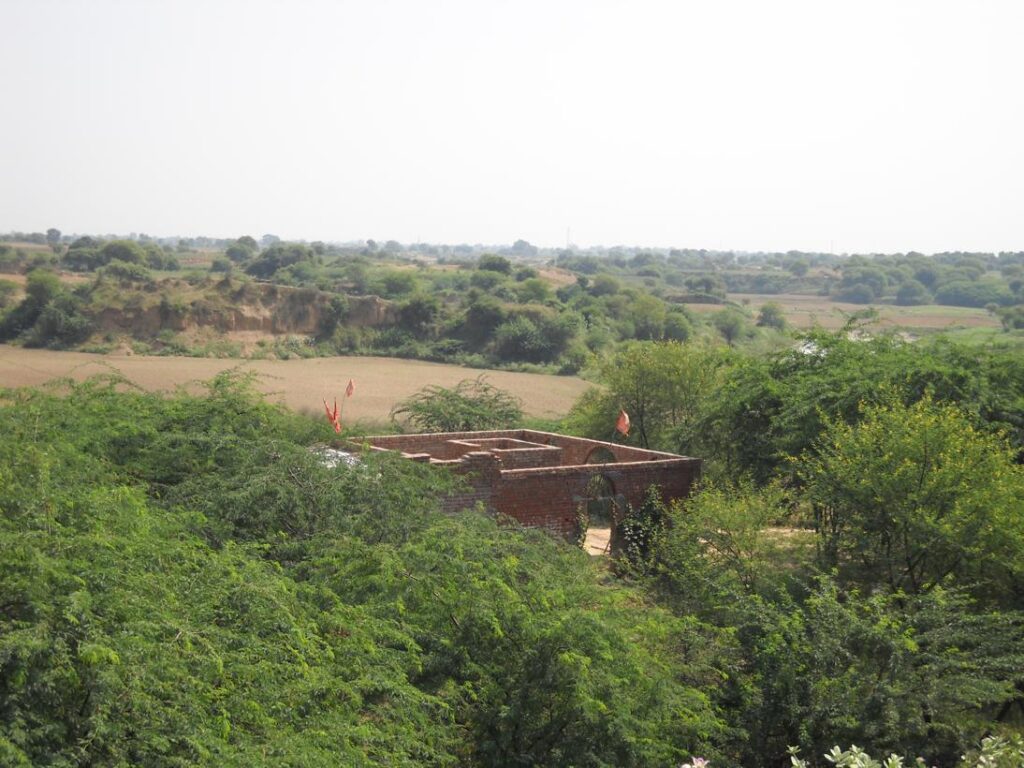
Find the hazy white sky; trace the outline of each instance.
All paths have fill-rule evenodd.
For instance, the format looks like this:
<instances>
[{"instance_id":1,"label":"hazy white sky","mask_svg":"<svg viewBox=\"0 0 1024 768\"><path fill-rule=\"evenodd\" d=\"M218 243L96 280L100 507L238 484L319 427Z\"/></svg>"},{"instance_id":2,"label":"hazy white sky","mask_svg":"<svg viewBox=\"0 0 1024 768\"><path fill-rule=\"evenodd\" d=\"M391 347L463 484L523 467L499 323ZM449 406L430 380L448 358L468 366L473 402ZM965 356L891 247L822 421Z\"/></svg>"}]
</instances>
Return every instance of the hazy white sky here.
<instances>
[{"instance_id":1,"label":"hazy white sky","mask_svg":"<svg viewBox=\"0 0 1024 768\"><path fill-rule=\"evenodd\" d=\"M0 0L0 231L59 228L66 232L134 232L344 240L370 238L407 241L564 244L568 227L576 244L857 251L1024 250L1024 0L707 0L703 2L582 0L324 1Z\"/></svg>"}]
</instances>

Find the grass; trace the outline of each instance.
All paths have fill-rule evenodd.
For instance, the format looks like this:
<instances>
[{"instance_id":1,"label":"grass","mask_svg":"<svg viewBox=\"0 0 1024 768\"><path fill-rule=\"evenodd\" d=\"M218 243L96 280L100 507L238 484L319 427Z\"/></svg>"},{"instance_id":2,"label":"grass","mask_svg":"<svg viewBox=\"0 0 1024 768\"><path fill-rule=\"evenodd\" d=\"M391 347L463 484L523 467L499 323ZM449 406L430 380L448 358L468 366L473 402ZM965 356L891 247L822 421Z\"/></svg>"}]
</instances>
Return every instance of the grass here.
<instances>
[{"instance_id":1,"label":"grass","mask_svg":"<svg viewBox=\"0 0 1024 768\"><path fill-rule=\"evenodd\" d=\"M1024 330L1005 331L1000 328L975 327L957 329L948 331L945 335L952 340L963 343L981 346L1004 346L1024 350Z\"/></svg>"},{"instance_id":2,"label":"grass","mask_svg":"<svg viewBox=\"0 0 1024 768\"><path fill-rule=\"evenodd\" d=\"M803 294L749 294L729 293L728 300L744 306L755 316L762 305L773 301L781 306L788 322L799 330L818 326L829 329L842 328L850 314L872 307L878 311L880 317L868 328L904 329L910 331L925 331L950 328L1000 328L999 321L984 309L936 305L910 306L899 306L888 304L863 305L831 301L828 297ZM687 309L699 313L712 313L722 309L722 305L700 304L687 304Z\"/></svg>"}]
</instances>

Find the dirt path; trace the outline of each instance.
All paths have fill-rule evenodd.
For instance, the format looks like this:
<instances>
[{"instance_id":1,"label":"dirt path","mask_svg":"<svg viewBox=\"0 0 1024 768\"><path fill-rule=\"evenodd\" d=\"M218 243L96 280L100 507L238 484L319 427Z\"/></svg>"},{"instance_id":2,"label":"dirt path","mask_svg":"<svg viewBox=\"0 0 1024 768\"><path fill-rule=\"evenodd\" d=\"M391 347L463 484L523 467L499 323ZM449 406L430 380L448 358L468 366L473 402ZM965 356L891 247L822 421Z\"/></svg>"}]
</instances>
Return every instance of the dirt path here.
<instances>
[{"instance_id":1,"label":"dirt path","mask_svg":"<svg viewBox=\"0 0 1024 768\"><path fill-rule=\"evenodd\" d=\"M604 555L609 554L609 544L611 532L611 528L588 528L587 531L584 546L584 550L591 555Z\"/></svg>"},{"instance_id":2,"label":"dirt path","mask_svg":"<svg viewBox=\"0 0 1024 768\"><path fill-rule=\"evenodd\" d=\"M259 391L295 410L320 412L323 398L342 397L348 379L354 379L357 393L345 403L344 421L385 421L393 405L429 383L450 387L463 379L485 374L490 383L521 398L527 415L554 418L562 416L590 385L579 378L536 374L486 371L426 362L373 357L340 357L287 360L250 360L144 356L105 355L27 349L0 344L0 387L35 386L64 376L79 380L114 370L148 391L169 391L181 385L196 391L198 382L207 380L219 372L234 368L257 373Z\"/></svg>"}]
</instances>

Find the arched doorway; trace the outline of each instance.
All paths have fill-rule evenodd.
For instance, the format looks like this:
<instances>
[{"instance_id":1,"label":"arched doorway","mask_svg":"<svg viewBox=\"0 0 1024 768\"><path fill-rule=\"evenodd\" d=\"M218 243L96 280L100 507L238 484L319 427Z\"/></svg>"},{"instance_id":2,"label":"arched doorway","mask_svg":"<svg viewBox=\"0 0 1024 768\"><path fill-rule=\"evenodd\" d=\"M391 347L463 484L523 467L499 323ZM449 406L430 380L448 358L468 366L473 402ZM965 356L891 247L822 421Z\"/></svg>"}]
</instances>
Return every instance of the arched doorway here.
<instances>
[{"instance_id":1,"label":"arched doorway","mask_svg":"<svg viewBox=\"0 0 1024 768\"><path fill-rule=\"evenodd\" d=\"M590 451L585 460L585 464L600 464L615 463L617 459L614 453L608 448L604 446L598 446Z\"/></svg>"},{"instance_id":2,"label":"arched doorway","mask_svg":"<svg viewBox=\"0 0 1024 768\"><path fill-rule=\"evenodd\" d=\"M584 509L586 529L584 544L584 550L593 555L611 554L611 537L621 512L614 484L610 478L602 474L593 474L588 480L585 491Z\"/></svg>"}]
</instances>

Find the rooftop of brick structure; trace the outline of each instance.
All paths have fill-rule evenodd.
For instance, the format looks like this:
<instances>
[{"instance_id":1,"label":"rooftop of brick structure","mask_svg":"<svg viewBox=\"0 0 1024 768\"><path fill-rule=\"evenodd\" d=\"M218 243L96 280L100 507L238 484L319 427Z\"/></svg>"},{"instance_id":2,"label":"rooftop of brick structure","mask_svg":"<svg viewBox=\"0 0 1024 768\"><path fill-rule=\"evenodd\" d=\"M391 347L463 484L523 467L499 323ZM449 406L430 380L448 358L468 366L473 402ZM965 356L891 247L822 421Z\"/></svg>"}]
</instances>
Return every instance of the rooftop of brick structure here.
<instances>
[{"instance_id":1,"label":"rooftop of brick structure","mask_svg":"<svg viewBox=\"0 0 1024 768\"><path fill-rule=\"evenodd\" d=\"M611 464L635 464L649 462L680 464L700 464L700 460L665 452L643 449L612 442L594 440L529 429L371 436L353 444L370 450L396 451L413 460L442 465L454 465L485 460L496 461L503 472L525 472L531 470L552 470Z\"/></svg>"}]
</instances>

